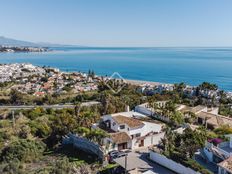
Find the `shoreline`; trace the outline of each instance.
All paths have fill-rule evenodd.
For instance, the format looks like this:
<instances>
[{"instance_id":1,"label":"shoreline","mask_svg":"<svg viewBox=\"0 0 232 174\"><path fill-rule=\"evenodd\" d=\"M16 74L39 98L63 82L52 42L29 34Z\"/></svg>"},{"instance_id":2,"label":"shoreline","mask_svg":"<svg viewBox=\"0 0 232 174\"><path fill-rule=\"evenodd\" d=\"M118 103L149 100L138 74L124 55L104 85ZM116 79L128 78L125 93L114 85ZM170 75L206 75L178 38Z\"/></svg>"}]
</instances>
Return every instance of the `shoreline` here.
<instances>
[{"instance_id":1,"label":"shoreline","mask_svg":"<svg viewBox=\"0 0 232 174\"><path fill-rule=\"evenodd\" d=\"M125 82L133 85L141 85L145 84L156 85L166 84L167 83L163 83L150 81L137 80L131 79L125 79ZM169 84L172 85L174 84Z\"/></svg>"},{"instance_id":2,"label":"shoreline","mask_svg":"<svg viewBox=\"0 0 232 174\"><path fill-rule=\"evenodd\" d=\"M151 81L142 80L130 79L125 79L125 82L133 85L142 85L147 84L156 86L161 85L167 85L174 86L174 84L170 83L157 82ZM187 84L185 84L188 86L191 86Z\"/></svg>"},{"instance_id":3,"label":"shoreline","mask_svg":"<svg viewBox=\"0 0 232 174\"><path fill-rule=\"evenodd\" d=\"M147 84L155 86L162 85L167 85L174 86L174 84L168 83L157 82L149 81L138 80L128 79L124 79L126 83L134 85L142 85ZM225 92L229 94L232 94L232 91L226 90L222 90ZM185 86L192 87L197 87L195 86L189 85L185 83L187 85ZM217 89L220 90L222 89Z\"/></svg>"},{"instance_id":4,"label":"shoreline","mask_svg":"<svg viewBox=\"0 0 232 174\"><path fill-rule=\"evenodd\" d=\"M142 85L146 85L157 86L162 85L173 86L177 83L171 83L159 82L143 80L131 79L126 79L128 78L123 79L122 77L120 78L124 80L124 82L128 84L140 86ZM60 67L56 67L59 69L60 72L67 73L82 73L87 75L87 73L86 72L82 72L74 70L75 71L68 71L70 72L60 69L59 68ZM225 90L218 88L218 90L221 90L227 93L228 93L232 94L232 90ZM9 64L7 65L16 64L25 64L23 63L4 63L0 65L5 65ZM41 67L41 68L43 67L39 65L35 65L31 63L24 63L26 64L30 64L34 66ZM110 77L106 77L101 75L96 74L97 77L109 78ZM189 83L184 83L187 85L185 86L192 87L198 87L196 86L187 84ZM52 67L49 68L53 68L56 69L56 68Z\"/></svg>"}]
</instances>

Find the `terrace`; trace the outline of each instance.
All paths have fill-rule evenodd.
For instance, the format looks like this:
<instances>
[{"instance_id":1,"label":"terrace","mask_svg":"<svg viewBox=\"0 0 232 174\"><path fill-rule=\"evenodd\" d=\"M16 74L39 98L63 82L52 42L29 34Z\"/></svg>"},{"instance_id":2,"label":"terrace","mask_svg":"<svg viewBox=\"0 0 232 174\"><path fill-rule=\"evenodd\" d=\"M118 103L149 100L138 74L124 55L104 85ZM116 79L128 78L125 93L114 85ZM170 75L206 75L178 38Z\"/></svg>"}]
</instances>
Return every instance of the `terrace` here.
<instances>
[{"instance_id":1,"label":"terrace","mask_svg":"<svg viewBox=\"0 0 232 174\"><path fill-rule=\"evenodd\" d=\"M230 147L230 141L225 141L227 142L223 142L218 145L219 148L226 152L231 154L232 152L232 147Z\"/></svg>"}]
</instances>

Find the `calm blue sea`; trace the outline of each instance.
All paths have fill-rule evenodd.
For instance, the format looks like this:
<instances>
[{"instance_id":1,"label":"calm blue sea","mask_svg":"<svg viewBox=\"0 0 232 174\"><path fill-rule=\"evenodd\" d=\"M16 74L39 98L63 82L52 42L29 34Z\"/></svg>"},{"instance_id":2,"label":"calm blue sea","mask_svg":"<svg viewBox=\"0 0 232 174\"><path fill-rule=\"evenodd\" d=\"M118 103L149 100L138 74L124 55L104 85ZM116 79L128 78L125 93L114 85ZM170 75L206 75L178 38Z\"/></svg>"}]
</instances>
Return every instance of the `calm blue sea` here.
<instances>
[{"instance_id":1,"label":"calm blue sea","mask_svg":"<svg viewBox=\"0 0 232 174\"><path fill-rule=\"evenodd\" d=\"M41 66L50 66L59 68L64 71L77 71L86 72L90 69L95 71L96 74L109 76L114 72L120 73L122 77L129 79L144 80L169 83L185 82L191 85L197 85L205 81L216 83L220 88L228 91L232 91L232 48L78 48L72 47L68 48L52 48L58 50L56 51L44 53L0 53L0 63L5 63L26 62Z\"/></svg>"}]
</instances>

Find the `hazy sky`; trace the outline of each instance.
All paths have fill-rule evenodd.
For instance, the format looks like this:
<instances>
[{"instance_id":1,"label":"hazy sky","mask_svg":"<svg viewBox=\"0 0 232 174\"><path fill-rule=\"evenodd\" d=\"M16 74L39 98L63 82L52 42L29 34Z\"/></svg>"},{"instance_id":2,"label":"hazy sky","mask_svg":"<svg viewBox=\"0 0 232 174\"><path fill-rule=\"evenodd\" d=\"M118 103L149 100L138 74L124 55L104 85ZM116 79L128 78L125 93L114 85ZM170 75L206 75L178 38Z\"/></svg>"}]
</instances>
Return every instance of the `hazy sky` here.
<instances>
[{"instance_id":1,"label":"hazy sky","mask_svg":"<svg viewBox=\"0 0 232 174\"><path fill-rule=\"evenodd\" d=\"M47 42L69 44L74 44L92 46L232 46L232 0L0 0L0 35L12 38L38 42Z\"/></svg>"}]
</instances>

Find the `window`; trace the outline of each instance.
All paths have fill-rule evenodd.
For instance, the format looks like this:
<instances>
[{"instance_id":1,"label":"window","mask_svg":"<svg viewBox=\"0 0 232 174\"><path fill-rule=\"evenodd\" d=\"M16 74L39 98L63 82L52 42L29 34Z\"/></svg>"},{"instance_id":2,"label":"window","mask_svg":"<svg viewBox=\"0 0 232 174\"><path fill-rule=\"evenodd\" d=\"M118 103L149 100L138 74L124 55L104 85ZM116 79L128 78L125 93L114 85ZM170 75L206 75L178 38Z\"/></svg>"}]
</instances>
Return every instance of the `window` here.
<instances>
[{"instance_id":1,"label":"window","mask_svg":"<svg viewBox=\"0 0 232 174\"><path fill-rule=\"evenodd\" d=\"M131 135L132 139L136 138L141 136L141 133L136 133L138 134Z\"/></svg>"},{"instance_id":2,"label":"window","mask_svg":"<svg viewBox=\"0 0 232 174\"><path fill-rule=\"evenodd\" d=\"M125 129L125 125L120 125L120 129Z\"/></svg>"}]
</instances>

